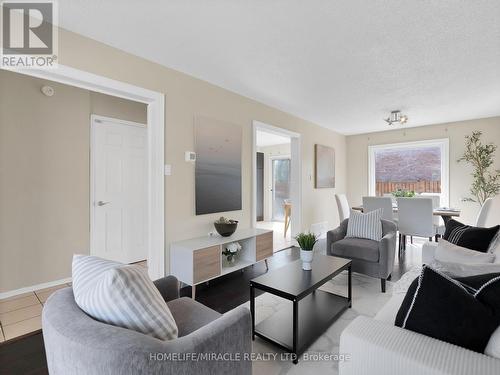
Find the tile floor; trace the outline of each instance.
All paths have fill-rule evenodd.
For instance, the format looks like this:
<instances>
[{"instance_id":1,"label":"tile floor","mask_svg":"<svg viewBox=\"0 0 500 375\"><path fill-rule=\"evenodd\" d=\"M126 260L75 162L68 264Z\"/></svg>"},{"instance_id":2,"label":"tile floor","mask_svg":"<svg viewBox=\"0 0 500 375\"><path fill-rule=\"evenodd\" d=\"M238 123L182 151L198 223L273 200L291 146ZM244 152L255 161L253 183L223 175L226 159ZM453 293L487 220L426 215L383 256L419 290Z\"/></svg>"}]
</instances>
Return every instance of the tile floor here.
<instances>
[{"instance_id":1,"label":"tile floor","mask_svg":"<svg viewBox=\"0 0 500 375\"><path fill-rule=\"evenodd\" d=\"M70 284L62 284L56 286L22 294L0 300L0 330L1 328L0 342L10 340L37 331L41 329L41 314L43 305L49 296L57 290L72 285Z\"/></svg>"},{"instance_id":2,"label":"tile floor","mask_svg":"<svg viewBox=\"0 0 500 375\"><path fill-rule=\"evenodd\" d=\"M0 343L33 333L41 329L41 316L43 305L50 295L57 290L66 287L71 286L71 283L59 285L52 287L30 292L0 300ZM146 261L135 263L140 266L147 267Z\"/></svg>"}]
</instances>

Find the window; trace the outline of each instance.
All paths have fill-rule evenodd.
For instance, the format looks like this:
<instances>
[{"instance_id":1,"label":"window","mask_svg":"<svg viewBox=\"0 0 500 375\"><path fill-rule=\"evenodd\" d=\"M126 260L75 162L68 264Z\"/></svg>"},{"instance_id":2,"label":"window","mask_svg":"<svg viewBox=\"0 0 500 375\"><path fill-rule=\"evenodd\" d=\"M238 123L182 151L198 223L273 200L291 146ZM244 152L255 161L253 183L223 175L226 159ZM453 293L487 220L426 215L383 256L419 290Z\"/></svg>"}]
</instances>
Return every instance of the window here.
<instances>
[{"instance_id":1,"label":"window","mask_svg":"<svg viewBox=\"0 0 500 375\"><path fill-rule=\"evenodd\" d=\"M379 196L389 195L397 189L412 191L419 194L424 193L440 194L442 207L449 205L448 188L448 139L401 143L386 145L369 146L369 194Z\"/></svg>"}]
</instances>

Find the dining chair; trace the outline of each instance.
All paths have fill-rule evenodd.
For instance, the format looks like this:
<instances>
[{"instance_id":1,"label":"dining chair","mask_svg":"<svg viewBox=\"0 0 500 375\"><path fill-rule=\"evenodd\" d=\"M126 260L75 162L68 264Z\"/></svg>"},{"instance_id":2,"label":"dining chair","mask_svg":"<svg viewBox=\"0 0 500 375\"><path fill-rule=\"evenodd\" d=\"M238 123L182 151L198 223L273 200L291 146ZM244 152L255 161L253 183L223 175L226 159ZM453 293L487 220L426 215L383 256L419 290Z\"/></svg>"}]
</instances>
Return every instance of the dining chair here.
<instances>
[{"instance_id":1,"label":"dining chair","mask_svg":"<svg viewBox=\"0 0 500 375\"><path fill-rule=\"evenodd\" d=\"M397 201L395 196L391 193L384 193L383 196L384 197L392 198L391 199L393 207L397 207ZM398 214L397 212L393 212L393 217L396 223L397 223L398 219Z\"/></svg>"},{"instance_id":2,"label":"dining chair","mask_svg":"<svg viewBox=\"0 0 500 375\"><path fill-rule=\"evenodd\" d=\"M476 222L476 226L481 227L488 227L496 225L500 222L500 196L497 196L493 198L488 198L483 204L477 218Z\"/></svg>"},{"instance_id":3,"label":"dining chair","mask_svg":"<svg viewBox=\"0 0 500 375\"><path fill-rule=\"evenodd\" d=\"M425 198L397 198L398 210L399 218L398 225L400 241L400 253L406 249L406 236L427 237L431 242L435 232L433 222L433 202L432 198Z\"/></svg>"},{"instance_id":4,"label":"dining chair","mask_svg":"<svg viewBox=\"0 0 500 375\"><path fill-rule=\"evenodd\" d=\"M387 197L391 198L392 201L395 206L397 202L396 201L396 197L391 193L385 193L384 192L383 197Z\"/></svg>"},{"instance_id":5,"label":"dining chair","mask_svg":"<svg viewBox=\"0 0 500 375\"><path fill-rule=\"evenodd\" d=\"M435 238L437 243L438 235L439 237L444 235L445 227L441 217L436 215L433 215L433 224L435 231ZM441 198L439 194L433 193L421 193L419 198L431 198L433 202L433 210L435 210L441 207Z\"/></svg>"},{"instance_id":6,"label":"dining chair","mask_svg":"<svg viewBox=\"0 0 500 375\"><path fill-rule=\"evenodd\" d=\"M338 208L340 222L350 217L350 208L345 194L335 194L335 197Z\"/></svg>"},{"instance_id":7,"label":"dining chair","mask_svg":"<svg viewBox=\"0 0 500 375\"><path fill-rule=\"evenodd\" d=\"M362 198L363 200L363 212L365 213L373 211L378 209L382 209L382 219L388 220L396 223L393 212L393 208L392 199L389 197L382 197L366 196Z\"/></svg>"}]
</instances>

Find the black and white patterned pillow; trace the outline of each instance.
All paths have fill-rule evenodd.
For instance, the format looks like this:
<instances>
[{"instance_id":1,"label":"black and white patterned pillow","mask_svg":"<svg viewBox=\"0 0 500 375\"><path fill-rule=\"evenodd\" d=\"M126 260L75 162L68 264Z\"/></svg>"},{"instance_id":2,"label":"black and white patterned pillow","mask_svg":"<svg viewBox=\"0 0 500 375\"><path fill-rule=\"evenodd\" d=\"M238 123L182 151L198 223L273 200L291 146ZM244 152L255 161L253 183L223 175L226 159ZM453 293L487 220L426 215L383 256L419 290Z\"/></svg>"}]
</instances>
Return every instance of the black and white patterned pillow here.
<instances>
[{"instance_id":1,"label":"black and white patterned pillow","mask_svg":"<svg viewBox=\"0 0 500 375\"><path fill-rule=\"evenodd\" d=\"M381 220L382 216L382 209L376 209L378 210L371 211L367 213L363 213L351 210L350 217L349 216L346 236L348 238L358 238L369 239L377 241L380 241L382 237L382 224Z\"/></svg>"},{"instance_id":2,"label":"black and white patterned pillow","mask_svg":"<svg viewBox=\"0 0 500 375\"><path fill-rule=\"evenodd\" d=\"M141 267L123 264L91 256L81 255L74 255L72 266L72 284L75 301L82 310L95 319L105 323L137 331L162 340L170 340L178 337L178 329L176 323L166 303L157 289L146 273Z\"/></svg>"},{"instance_id":3,"label":"black and white patterned pillow","mask_svg":"<svg viewBox=\"0 0 500 375\"><path fill-rule=\"evenodd\" d=\"M456 345L478 352L483 353L492 335L500 324L500 300L498 296L500 292L500 274L481 275L465 278L455 279L428 266L424 266L420 276L411 284L396 316L395 325L404 328Z\"/></svg>"},{"instance_id":4,"label":"black and white patterned pillow","mask_svg":"<svg viewBox=\"0 0 500 375\"><path fill-rule=\"evenodd\" d=\"M463 224L451 218L446 224L445 232L442 238L449 242L465 248L483 252L487 252L493 239L494 239L500 228L500 225L489 228L475 227Z\"/></svg>"}]
</instances>

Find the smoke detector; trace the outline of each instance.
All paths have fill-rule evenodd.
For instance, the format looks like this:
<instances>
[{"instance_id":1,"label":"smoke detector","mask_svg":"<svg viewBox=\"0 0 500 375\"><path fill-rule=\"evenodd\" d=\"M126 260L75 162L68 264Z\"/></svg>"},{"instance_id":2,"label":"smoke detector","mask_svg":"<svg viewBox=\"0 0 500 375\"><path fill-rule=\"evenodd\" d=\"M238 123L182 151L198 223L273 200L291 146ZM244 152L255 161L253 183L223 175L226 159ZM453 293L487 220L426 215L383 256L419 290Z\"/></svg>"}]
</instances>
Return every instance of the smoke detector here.
<instances>
[{"instance_id":1,"label":"smoke detector","mask_svg":"<svg viewBox=\"0 0 500 375\"><path fill-rule=\"evenodd\" d=\"M55 91L53 87L45 85L41 87L41 91L44 95L48 97L52 97L55 93Z\"/></svg>"}]
</instances>

